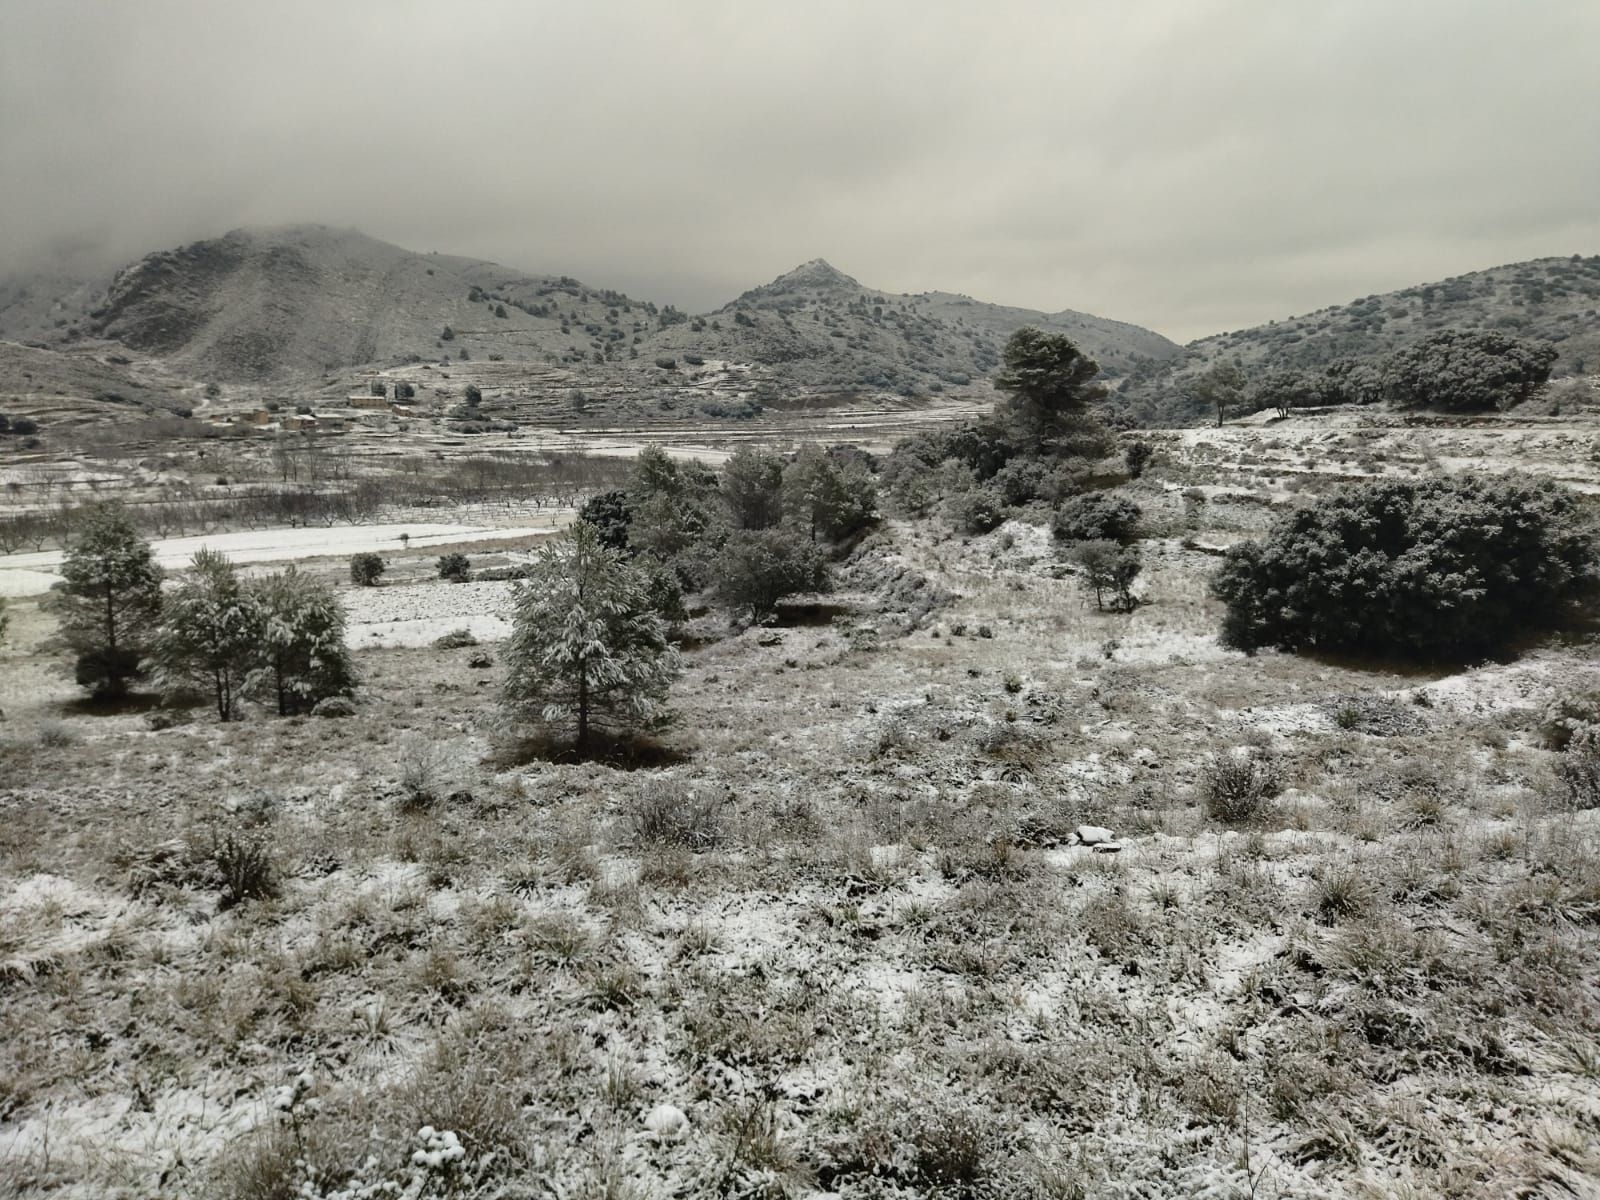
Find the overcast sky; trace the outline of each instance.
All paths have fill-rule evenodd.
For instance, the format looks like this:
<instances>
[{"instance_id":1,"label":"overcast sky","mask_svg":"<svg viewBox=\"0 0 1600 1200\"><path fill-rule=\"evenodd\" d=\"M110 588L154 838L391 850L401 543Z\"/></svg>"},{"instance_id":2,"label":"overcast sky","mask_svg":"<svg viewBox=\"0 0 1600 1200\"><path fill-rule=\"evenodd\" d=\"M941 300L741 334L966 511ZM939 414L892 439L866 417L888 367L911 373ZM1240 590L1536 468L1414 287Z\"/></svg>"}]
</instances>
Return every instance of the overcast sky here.
<instances>
[{"instance_id":1,"label":"overcast sky","mask_svg":"<svg viewBox=\"0 0 1600 1200\"><path fill-rule=\"evenodd\" d=\"M0 270L83 236L126 258L242 225L304 221L353 226L411 248L476 255L703 311L818 255L877 289L948 290L1039 309L1075 308L1148 326L1181 340L1522 258L1600 251L1600 0L962 0L447 0L260 0L0 0Z\"/></svg>"}]
</instances>

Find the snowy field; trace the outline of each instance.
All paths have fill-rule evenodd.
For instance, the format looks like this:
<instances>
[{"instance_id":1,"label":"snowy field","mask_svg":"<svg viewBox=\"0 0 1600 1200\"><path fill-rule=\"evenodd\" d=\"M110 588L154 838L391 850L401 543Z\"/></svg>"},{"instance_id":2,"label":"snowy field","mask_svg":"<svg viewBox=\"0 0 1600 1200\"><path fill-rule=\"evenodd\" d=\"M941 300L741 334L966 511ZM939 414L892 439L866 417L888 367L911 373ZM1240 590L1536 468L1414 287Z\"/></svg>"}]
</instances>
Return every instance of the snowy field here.
<instances>
[{"instance_id":1,"label":"snowy field","mask_svg":"<svg viewBox=\"0 0 1600 1200\"><path fill-rule=\"evenodd\" d=\"M424 647L446 632L466 627L479 641L502 641L509 633L514 584L507 580L457 584L433 582L389 587L351 589L343 594L349 618L349 641L352 648Z\"/></svg>"},{"instance_id":2,"label":"snowy field","mask_svg":"<svg viewBox=\"0 0 1600 1200\"><path fill-rule=\"evenodd\" d=\"M322 528L278 528L159 540L152 543L158 563L167 568L182 568L202 547L226 553L235 563L273 563L368 552L392 552L481 541L519 538L549 533L559 526L560 516L554 513L542 522L511 527L430 523L390 523ZM60 577L54 573L64 560L62 550L0 556L0 595L20 596L42 594Z\"/></svg>"}]
</instances>

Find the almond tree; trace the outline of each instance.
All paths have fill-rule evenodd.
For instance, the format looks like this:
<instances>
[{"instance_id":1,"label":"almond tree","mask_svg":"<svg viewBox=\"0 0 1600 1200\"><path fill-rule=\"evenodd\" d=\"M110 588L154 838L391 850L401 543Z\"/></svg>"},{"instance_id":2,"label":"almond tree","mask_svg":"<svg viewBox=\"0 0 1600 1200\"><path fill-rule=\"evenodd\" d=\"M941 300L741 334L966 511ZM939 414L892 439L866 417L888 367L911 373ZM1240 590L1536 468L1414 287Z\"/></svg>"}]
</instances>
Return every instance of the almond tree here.
<instances>
[{"instance_id":1,"label":"almond tree","mask_svg":"<svg viewBox=\"0 0 1600 1200\"><path fill-rule=\"evenodd\" d=\"M667 691L679 668L678 657L669 642L666 625L653 606L644 574L615 551L604 546L593 527L579 520L563 535L546 542L517 595L512 632L504 653L508 671L502 694L503 705L511 719L571 727L578 752L589 749L595 730L616 733L652 725L662 718Z\"/></svg>"}]
</instances>

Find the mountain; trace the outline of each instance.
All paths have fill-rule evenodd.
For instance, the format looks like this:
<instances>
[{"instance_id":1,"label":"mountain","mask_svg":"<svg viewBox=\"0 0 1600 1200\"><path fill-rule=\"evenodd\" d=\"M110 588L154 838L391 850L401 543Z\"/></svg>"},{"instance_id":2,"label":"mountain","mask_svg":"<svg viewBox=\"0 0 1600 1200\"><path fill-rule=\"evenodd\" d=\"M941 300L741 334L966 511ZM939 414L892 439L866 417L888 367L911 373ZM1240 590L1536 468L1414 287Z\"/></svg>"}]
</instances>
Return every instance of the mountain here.
<instances>
[{"instance_id":1,"label":"mountain","mask_svg":"<svg viewBox=\"0 0 1600 1200\"><path fill-rule=\"evenodd\" d=\"M1234 360L1249 374L1276 368L1318 369L1339 358L1374 359L1441 329L1489 329L1552 342L1560 353L1552 372L1558 376L1600 372L1600 256L1544 258L1501 266L1376 295L1243 330L1214 335L1188 343L1178 359L1136 368L1120 387L1121 400L1138 413L1182 416L1174 396L1186 382L1218 361Z\"/></svg>"},{"instance_id":2,"label":"mountain","mask_svg":"<svg viewBox=\"0 0 1600 1200\"><path fill-rule=\"evenodd\" d=\"M685 380L681 374L662 378L662 364L713 362L751 368L743 377L768 399L798 391L825 397L887 392L911 396L981 384L995 368L1005 336L1024 323L1069 331L1113 378L1179 353L1179 347L1148 330L1075 312L1047 314L990 305L950 294L896 295L867 287L818 258L750 291L713 313L694 316L565 277L528 274L485 261L409 251L350 230L305 225L241 231L148 255L118 272L95 303L87 304L82 280L58 298L39 280L0 291L0 337L59 346L114 343L202 383L264 385L348 375L353 368L394 368L424 362L500 362L503 379L513 364L536 364L551 386L635 392Z\"/></svg>"},{"instance_id":3,"label":"mountain","mask_svg":"<svg viewBox=\"0 0 1600 1200\"><path fill-rule=\"evenodd\" d=\"M236 230L224 236L149 255L118 273L102 301L79 331L162 357L205 379L240 382L312 376L369 364L389 364L478 353L534 362L552 360L571 349L573 326L624 336L619 309L632 315L635 331L646 328L646 313L621 293L589 288L571 278L530 275L478 260L408 251L353 231L316 226L295 226L272 230Z\"/></svg>"},{"instance_id":4,"label":"mountain","mask_svg":"<svg viewBox=\"0 0 1600 1200\"><path fill-rule=\"evenodd\" d=\"M721 310L664 329L654 343L674 353L779 366L787 379L813 388L911 393L972 385L995 372L1005 339L1020 326L1033 325L1068 333L1113 378L1178 355L1180 347L1160 335L1139 327L1067 310L1054 314L988 304L948 293L896 294L868 287L819 258L746 292Z\"/></svg>"}]
</instances>

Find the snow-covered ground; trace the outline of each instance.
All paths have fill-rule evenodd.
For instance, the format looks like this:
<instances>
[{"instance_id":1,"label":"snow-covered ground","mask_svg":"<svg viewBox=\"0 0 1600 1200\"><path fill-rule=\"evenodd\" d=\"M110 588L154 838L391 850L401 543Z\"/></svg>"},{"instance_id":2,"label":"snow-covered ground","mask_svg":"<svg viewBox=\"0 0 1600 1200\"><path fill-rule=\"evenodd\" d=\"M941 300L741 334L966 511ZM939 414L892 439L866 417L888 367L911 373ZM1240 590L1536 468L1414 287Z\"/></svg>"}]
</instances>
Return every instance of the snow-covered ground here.
<instances>
[{"instance_id":1,"label":"snow-covered ground","mask_svg":"<svg viewBox=\"0 0 1600 1200\"><path fill-rule=\"evenodd\" d=\"M0 596L18 597L45 594L55 583L60 581L60 576L52 573L32 570L10 569L4 559L0 559Z\"/></svg>"},{"instance_id":2,"label":"snow-covered ground","mask_svg":"<svg viewBox=\"0 0 1600 1200\"><path fill-rule=\"evenodd\" d=\"M320 528L278 528L167 539L152 543L158 563L167 568L186 566L196 551L206 547L226 554L236 563L268 563L369 552L389 552L479 541L517 538L549 533L557 527L560 516L554 513L541 524L510 526L429 523L390 523ZM0 595L22 596L44 593L60 577L53 573L62 564L62 550L0 556Z\"/></svg>"},{"instance_id":3,"label":"snow-covered ground","mask_svg":"<svg viewBox=\"0 0 1600 1200\"><path fill-rule=\"evenodd\" d=\"M514 584L505 580L457 584L434 582L389 587L352 589L344 594L349 619L348 640L354 649L425 646L444 633L465 627L481 641L503 640L509 633Z\"/></svg>"}]
</instances>

